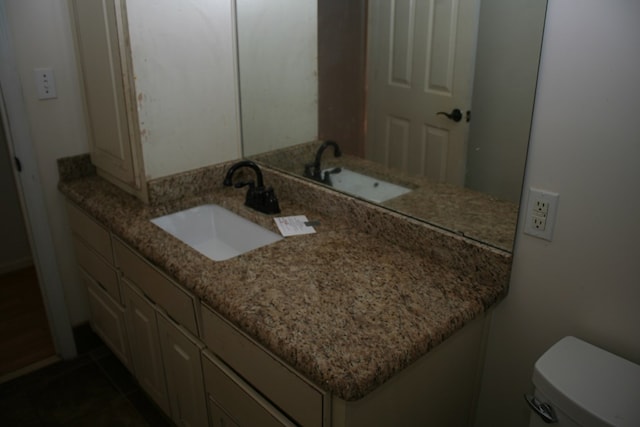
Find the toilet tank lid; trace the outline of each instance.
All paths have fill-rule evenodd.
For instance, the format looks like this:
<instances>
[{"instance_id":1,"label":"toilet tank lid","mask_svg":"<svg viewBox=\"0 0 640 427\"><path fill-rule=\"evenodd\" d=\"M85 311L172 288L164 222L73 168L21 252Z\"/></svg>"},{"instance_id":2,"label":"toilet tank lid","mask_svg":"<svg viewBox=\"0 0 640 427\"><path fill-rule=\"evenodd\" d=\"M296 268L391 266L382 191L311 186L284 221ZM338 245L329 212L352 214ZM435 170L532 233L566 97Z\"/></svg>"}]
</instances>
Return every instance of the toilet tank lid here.
<instances>
[{"instance_id":1,"label":"toilet tank lid","mask_svg":"<svg viewBox=\"0 0 640 427\"><path fill-rule=\"evenodd\" d=\"M535 364L533 379L534 386L548 399L552 405L560 409L581 425L593 425L594 423L617 426L640 426L640 366L574 337L569 336L562 339L546 351Z\"/></svg>"}]
</instances>

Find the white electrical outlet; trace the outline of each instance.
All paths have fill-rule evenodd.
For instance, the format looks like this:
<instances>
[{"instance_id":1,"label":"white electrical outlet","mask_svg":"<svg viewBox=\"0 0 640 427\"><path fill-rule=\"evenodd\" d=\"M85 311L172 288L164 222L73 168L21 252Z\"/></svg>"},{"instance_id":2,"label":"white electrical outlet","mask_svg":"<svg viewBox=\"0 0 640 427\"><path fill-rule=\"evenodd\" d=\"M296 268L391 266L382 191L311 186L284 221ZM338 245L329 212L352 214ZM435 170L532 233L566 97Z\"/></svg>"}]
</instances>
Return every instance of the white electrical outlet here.
<instances>
[{"instance_id":1,"label":"white electrical outlet","mask_svg":"<svg viewBox=\"0 0 640 427\"><path fill-rule=\"evenodd\" d=\"M546 216L533 214L532 217L532 226L535 230L544 231L546 227Z\"/></svg>"},{"instance_id":2,"label":"white electrical outlet","mask_svg":"<svg viewBox=\"0 0 640 427\"><path fill-rule=\"evenodd\" d=\"M552 240L555 219L559 197L559 194L537 189L530 188L525 219L526 220L524 233L548 240Z\"/></svg>"},{"instance_id":3,"label":"white electrical outlet","mask_svg":"<svg viewBox=\"0 0 640 427\"><path fill-rule=\"evenodd\" d=\"M536 199L538 200L535 200L534 211L542 215L546 215L548 211L549 203L548 201L540 199Z\"/></svg>"}]
</instances>

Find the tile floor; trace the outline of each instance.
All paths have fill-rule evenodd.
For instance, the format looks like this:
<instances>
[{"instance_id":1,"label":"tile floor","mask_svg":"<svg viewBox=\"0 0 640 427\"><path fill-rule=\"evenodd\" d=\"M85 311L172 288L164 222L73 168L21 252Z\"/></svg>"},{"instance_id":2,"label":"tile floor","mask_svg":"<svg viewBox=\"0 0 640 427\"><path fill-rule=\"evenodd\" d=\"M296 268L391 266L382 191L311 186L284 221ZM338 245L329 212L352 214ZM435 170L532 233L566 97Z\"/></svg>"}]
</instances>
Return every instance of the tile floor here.
<instances>
[{"instance_id":1,"label":"tile floor","mask_svg":"<svg viewBox=\"0 0 640 427\"><path fill-rule=\"evenodd\" d=\"M21 426L90 426L94 427L107 426L173 426L172 422L155 405L144 393L128 371L91 330L88 326L81 326L74 331L79 355L76 359L56 363L0 385L0 426L6 427Z\"/></svg>"}]
</instances>

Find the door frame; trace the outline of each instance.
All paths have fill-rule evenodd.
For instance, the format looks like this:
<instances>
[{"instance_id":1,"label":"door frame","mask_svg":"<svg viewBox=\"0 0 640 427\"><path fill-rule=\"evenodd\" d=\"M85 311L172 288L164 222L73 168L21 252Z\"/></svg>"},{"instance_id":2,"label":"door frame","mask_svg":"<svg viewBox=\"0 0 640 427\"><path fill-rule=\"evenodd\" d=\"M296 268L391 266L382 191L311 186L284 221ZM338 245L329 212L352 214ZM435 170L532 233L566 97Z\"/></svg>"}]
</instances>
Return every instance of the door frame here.
<instances>
[{"instance_id":1,"label":"door frame","mask_svg":"<svg viewBox=\"0 0 640 427\"><path fill-rule=\"evenodd\" d=\"M33 147L25 104L22 95L22 90L9 29L4 0L0 0L0 112L7 141L9 156L20 158L22 172L13 171L35 267L38 274L39 284L57 353L65 360L77 356L76 348L55 253L55 248L46 211L44 192L40 180L36 154Z\"/></svg>"}]
</instances>

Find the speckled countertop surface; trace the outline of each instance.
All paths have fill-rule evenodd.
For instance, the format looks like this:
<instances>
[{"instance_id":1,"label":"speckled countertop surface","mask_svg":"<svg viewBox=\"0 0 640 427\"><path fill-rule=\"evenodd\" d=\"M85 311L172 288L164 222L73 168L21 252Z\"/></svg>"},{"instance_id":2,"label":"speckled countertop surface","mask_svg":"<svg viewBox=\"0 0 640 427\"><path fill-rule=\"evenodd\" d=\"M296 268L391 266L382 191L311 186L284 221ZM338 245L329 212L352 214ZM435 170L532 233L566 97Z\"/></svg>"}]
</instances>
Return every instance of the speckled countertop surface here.
<instances>
[{"instance_id":1,"label":"speckled countertop surface","mask_svg":"<svg viewBox=\"0 0 640 427\"><path fill-rule=\"evenodd\" d=\"M511 258L510 254L478 244L362 202L273 171L265 170L265 182L277 189L283 216L306 214L310 220L319 221L316 234L292 237L222 262L212 261L150 223L149 218L204 203L217 203L275 231L272 217L251 211L243 206L244 191L215 184L212 191L200 191L211 183L221 183L221 166L187 177L179 176L155 184L155 205L146 205L95 175L68 173L58 186L64 194L203 301L321 388L347 400L358 400L403 369L497 302L506 293ZM178 183L192 195L174 195Z\"/></svg>"},{"instance_id":2,"label":"speckled countertop surface","mask_svg":"<svg viewBox=\"0 0 640 427\"><path fill-rule=\"evenodd\" d=\"M464 236L509 251L513 249L518 213L518 205L481 192L445 183L434 182L422 177L411 176L396 170L392 170L372 161L345 154L338 158L333 157L331 148L328 148L322 158L322 169L339 167L346 168L379 179L410 188L410 192L383 202L383 206L442 227ZM304 165L312 161L321 142L313 141L253 156L256 161L292 174L303 175Z\"/></svg>"}]
</instances>

